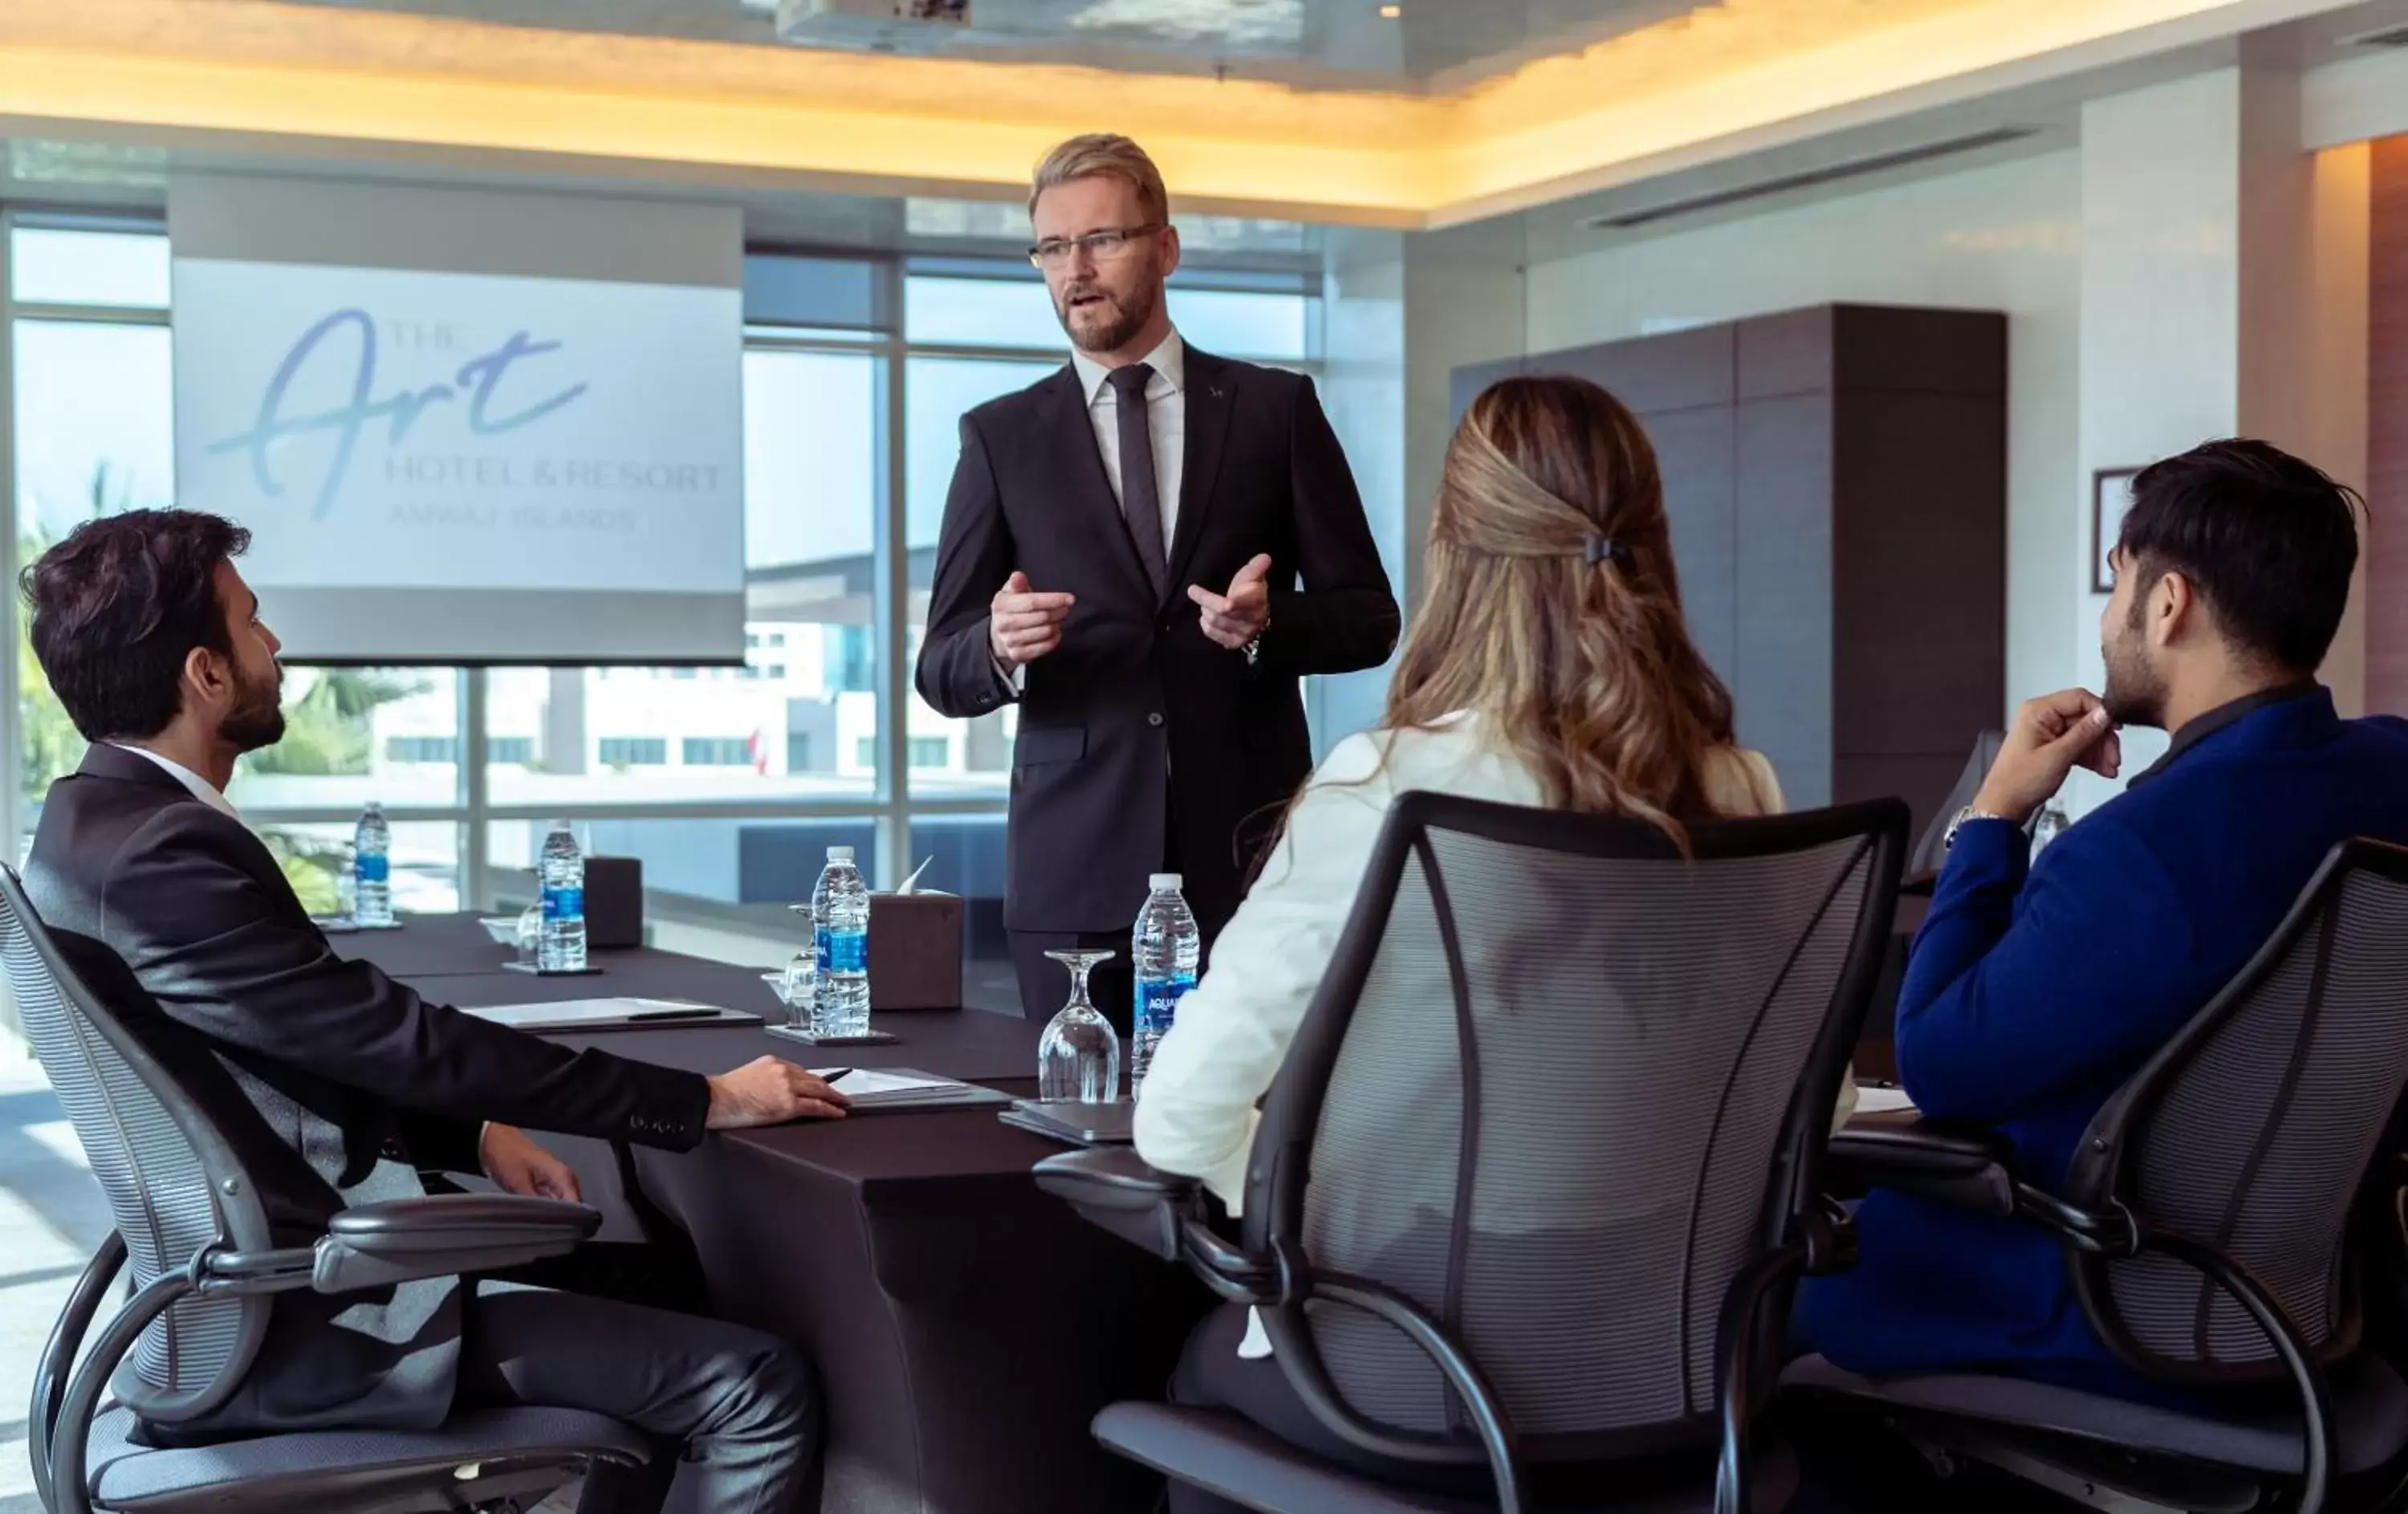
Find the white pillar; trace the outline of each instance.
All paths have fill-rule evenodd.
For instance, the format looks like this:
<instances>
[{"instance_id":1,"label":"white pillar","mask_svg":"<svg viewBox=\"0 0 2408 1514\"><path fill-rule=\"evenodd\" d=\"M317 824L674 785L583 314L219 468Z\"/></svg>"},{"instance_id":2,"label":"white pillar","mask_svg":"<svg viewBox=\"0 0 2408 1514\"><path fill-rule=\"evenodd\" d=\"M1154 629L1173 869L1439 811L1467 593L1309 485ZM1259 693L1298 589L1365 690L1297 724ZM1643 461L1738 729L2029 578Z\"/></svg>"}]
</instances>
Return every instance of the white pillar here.
<instances>
[{"instance_id":1,"label":"white pillar","mask_svg":"<svg viewBox=\"0 0 2408 1514\"><path fill-rule=\"evenodd\" d=\"M1366 510L1409 625L1424 593L1423 545L1454 416L1450 382L1454 368L1523 353L1526 287L1522 219L1508 217L1440 232L1412 234L1337 228L1328 233L1325 282L1324 399L1363 495ZM1391 670L1384 668L1344 677L1314 680L1310 700L1317 754L1346 734L1376 725L1384 702Z\"/></svg>"},{"instance_id":2,"label":"white pillar","mask_svg":"<svg viewBox=\"0 0 2408 1514\"><path fill-rule=\"evenodd\" d=\"M1322 310L1322 402L1348 459L1383 565L1402 601L1409 562L1419 555L1409 547L1404 474L1406 330L1404 235L1396 231L1340 227L1326 232ZM1342 737L1376 725L1383 710L1389 673L1383 669L1308 680L1308 705L1316 760Z\"/></svg>"},{"instance_id":3,"label":"white pillar","mask_svg":"<svg viewBox=\"0 0 2408 1514\"><path fill-rule=\"evenodd\" d=\"M2083 108L2081 393L2078 559L2067 565L2070 609L2077 623L2075 681L2095 689L2104 678L2098 621L2107 599L2090 591L2090 516L2093 470L2140 466L2217 437L2257 435L2306 456L2349 484L2361 484L2365 470L2367 176L2363 148L2312 156L2301 149L2299 74L2282 65L2247 59L2241 65L2087 104ZM2345 710L2363 700L2363 637L2353 613L2327 670ZM2128 733L2124 771L2137 771L2165 748L2158 733ZM2104 800L2117 786L2079 774L2067 794L2076 814Z\"/></svg>"}]
</instances>

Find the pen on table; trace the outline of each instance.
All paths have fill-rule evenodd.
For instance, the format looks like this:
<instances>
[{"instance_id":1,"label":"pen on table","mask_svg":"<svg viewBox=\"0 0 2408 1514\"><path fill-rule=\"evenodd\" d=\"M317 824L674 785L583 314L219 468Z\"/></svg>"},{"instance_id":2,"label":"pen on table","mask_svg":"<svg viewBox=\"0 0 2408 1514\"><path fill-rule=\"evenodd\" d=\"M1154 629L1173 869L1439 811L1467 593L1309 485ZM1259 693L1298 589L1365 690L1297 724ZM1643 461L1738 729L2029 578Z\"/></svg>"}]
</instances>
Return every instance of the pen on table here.
<instances>
[{"instance_id":1,"label":"pen on table","mask_svg":"<svg viewBox=\"0 0 2408 1514\"><path fill-rule=\"evenodd\" d=\"M831 1086L852 1074L855 1070L849 1068L831 1069L820 1074L824 1083Z\"/></svg>"},{"instance_id":2,"label":"pen on table","mask_svg":"<svg viewBox=\"0 0 2408 1514\"><path fill-rule=\"evenodd\" d=\"M629 1022L647 1022L669 1020L717 1019L722 1012L710 1006L634 1012L626 1017Z\"/></svg>"}]
</instances>

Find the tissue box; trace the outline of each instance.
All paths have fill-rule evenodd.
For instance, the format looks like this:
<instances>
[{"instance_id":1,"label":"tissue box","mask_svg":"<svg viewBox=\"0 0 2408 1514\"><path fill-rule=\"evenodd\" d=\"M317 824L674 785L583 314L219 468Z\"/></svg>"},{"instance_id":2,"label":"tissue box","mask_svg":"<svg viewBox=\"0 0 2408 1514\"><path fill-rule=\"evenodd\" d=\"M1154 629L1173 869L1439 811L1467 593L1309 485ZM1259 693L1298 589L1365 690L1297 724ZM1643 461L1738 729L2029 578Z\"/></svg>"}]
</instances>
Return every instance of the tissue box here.
<instances>
[{"instance_id":1,"label":"tissue box","mask_svg":"<svg viewBox=\"0 0 2408 1514\"><path fill-rule=\"evenodd\" d=\"M872 1012L959 1008L962 1002L963 901L960 896L939 892L893 893L872 891L867 949Z\"/></svg>"},{"instance_id":2,"label":"tissue box","mask_svg":"<svg viewBox=\"0 0 2408 1514\"><path fill-rule=\"evenodd\" d=\"M641 946L644 943L644 903L641 858L595 855L585 858L584 902L588 946L595 950Z\"/></svg>"}]
</instances>

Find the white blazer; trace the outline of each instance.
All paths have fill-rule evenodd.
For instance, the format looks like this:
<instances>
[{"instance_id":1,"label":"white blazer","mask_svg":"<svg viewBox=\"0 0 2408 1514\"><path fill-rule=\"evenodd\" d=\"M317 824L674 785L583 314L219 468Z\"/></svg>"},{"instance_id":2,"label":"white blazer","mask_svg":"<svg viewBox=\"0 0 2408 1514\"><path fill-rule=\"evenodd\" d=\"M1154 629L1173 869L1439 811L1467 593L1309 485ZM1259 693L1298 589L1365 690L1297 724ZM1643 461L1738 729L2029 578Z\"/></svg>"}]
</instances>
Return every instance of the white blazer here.
<instances>
[{"instance_id":1,"label":"white blazer","mask_svg":"<svg viewBox=\"0 0 2408 1514\"><path fill-rule=\"evenodd\" d=\"M1465 711L1428 729L1379 730L1352 736L1335 747L1308 783L1258 879L1213 947L1214 965L1177 1009L1174 1025L1155 1052L1135 1115L1136 1149L1152 1166L1200 1179L1237 1214L1242 1202L1246 1164L1258 1119L1255 1105L1274 1078L1334 952L1391 802L1401 792L1419 789L1525 805L1543 802L1539 781L1514 756L1488 738L1485 719ZM1727 760L1709 776L1709 799L1718 813L1730 815L1774 814L1784 808L1777 779L1762 755L1730 747ZM1842 1091L1838 1119L1842 1123L1856 1102L1852 1079Z\"/></svg>"}]
</instances>

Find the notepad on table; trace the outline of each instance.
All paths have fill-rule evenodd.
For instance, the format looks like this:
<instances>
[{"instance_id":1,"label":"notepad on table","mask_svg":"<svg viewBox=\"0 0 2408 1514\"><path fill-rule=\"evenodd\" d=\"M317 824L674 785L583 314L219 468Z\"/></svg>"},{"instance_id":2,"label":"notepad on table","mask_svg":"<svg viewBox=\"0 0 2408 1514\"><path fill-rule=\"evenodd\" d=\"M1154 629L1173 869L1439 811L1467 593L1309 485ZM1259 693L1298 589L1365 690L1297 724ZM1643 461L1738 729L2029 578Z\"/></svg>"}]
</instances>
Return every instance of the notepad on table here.
<instances>
[{"instance_id":1,"label":"notepad on table","mask_svg":"<svg viewBox=\"0 0 2408 1514\"><path fill-rule=\"evenodd\" d=\"M911 1068L881 1069L826 1067L811 1069L849 1100L856 1110L898 1107L972 1105L1009 1103L1008 1096L988 1089Z\"/></svg>"},{"instance_id":2,"label":"notepad on table","mask_svg":"<svg viewBox=\"0 0 2408 1514\"><path fill-rule=\"evenodd\" d=\"M1913 1112L1916 1109L1912 1100L1902 1089L1890 1085L1858 1084L1856 1114L1864 1115Z\"/></svg>"},{"instance_id":3,"label":"notepad on table","mask_svg":"<svg viewBox=\"0 0 2408 1514\"><path fill-rule=\"evenodd\" d=\"M759 1015L685 1001L628 997L565 1001L550 1003L478 1006L461 1006L462 1012L495 1023L524 1031L538 1031L624 1028L647 1029L692 1025L759 1023Z\"/></svg>"},{"instance_id":4,"label":"notepad on table","mask_svg":"<svg viewBox=\"0 0 2408 1514\"><path fill-rule=\"evenodd\" d=\"M966 1086L956 1080L908 1070L855 1069L813 1069L814 1073L825 1079L832 1074L840 1074L838 1086L851 1098L878 1097L950 1091Z\"/></svg>"}]
</instances>

